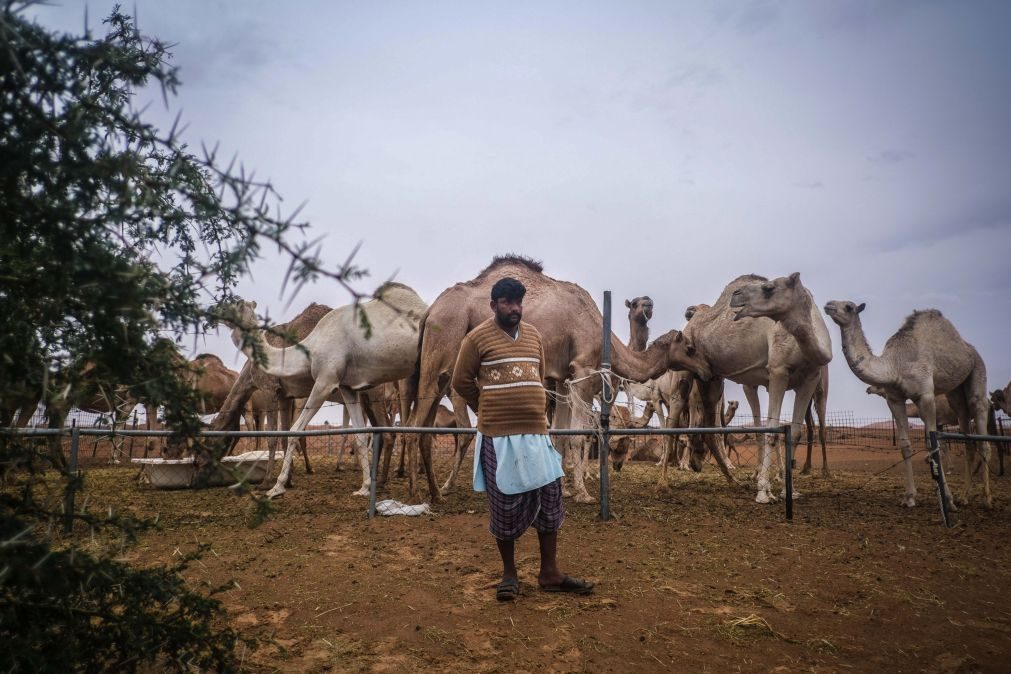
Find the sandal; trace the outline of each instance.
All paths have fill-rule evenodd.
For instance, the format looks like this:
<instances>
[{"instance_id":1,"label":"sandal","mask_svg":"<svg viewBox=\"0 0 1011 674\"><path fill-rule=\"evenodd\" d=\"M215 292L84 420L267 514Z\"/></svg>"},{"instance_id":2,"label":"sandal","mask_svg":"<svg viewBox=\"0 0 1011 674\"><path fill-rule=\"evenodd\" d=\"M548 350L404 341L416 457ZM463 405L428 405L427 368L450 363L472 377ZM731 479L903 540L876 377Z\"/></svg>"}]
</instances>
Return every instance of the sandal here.
<instances>
[{"instance_id":1,"label":"sandal","mask_svg":"<svg viewBox=\"0 0 1011 674\"><path fill-rule=\"evenodd\" d=\"M592 594L594 585L593 583L588 583L584 581L572 578L566 575L560 583L553 585L541 585L540 590L547 592L558 592L571 593L579 595L587 595Z\"/></svg>"},{"instance_id":2,"label":"sandal","mask_svg":"<svg viewBox=\"0 0 1011 674\"><path fill-rule=\"evenodd\" d=\"M513 578L506 578L496 586L496 599L499 601L512 601L516 599L519 594L519 583L517 579Z\"/></svg>"}]
</instances>

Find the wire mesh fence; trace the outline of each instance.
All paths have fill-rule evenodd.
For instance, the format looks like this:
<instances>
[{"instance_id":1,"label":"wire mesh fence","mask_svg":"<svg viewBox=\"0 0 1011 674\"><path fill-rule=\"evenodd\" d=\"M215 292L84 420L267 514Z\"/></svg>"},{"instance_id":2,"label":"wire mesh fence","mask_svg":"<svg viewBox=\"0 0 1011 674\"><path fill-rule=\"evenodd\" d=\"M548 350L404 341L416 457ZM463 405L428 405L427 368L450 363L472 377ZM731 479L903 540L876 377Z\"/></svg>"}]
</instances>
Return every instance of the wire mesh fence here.
<instances>
[{"instance_id":1,"label":"wire mesh fence","mask_svg":"<svg viewBox=\"0 0 1011 674\"><path fill-rule=\"evenodd\" d=\"M823 422L828 464L849 465L856 461L879 458L898 459L899 435L894 420L889 417L860 417L849 411L828 413L822 423L816 417L813 427L803 430L796 447L797 462L806 461L809 446L815 465L820 463L820 427ZM81 468L102 465L129 465L132 458L162 457L167 445L165 437L124 436L120 432L126 430L143 430L147 428L143 412L139 409L115 424L110 415L74 409L67 418L67 425L108 430L108 434L82 438L79 456ZM621 451L626 461L659 463L666 447L670 450L669 460L674 463L686 450L690 440L686 435L670 438L637 435L627 437L615 436L610 439L611 452ZM755 467L759 461L761 440L753 434L731 433L716 442L737 467ZM348 456L354 454L354 436L322 434L303 438L308 456ZM273 448L284 452L285 438L243 437L232 450L233 455ZM913 418L910 422L909 438L913 451L919 453L927 450L926 432L921 422ZM432 443L433 453L447 457L455 451L456 443L452 435L435 435ZM1011 419L1001 413L995 415L989 432L993 435L1011 438ZM728 424L728 428L742 428L755 424L749 414L739 414ZM990 471L999 473L999 454L1007 451L1007 444L995 443ZM340 428L343 424L325 421L309 424L306 430L323 431ZM39 409L30 420L28 428L46 428L45 412ZM964 442L947 438L948 451L957 458L964 450ZM763 419L764 426L779 426L790 421ZM662 427L660 419L654 415L646 428ZM644 408L638 400L632 415L641 415ZM944 427L938 430L958 432L958 428ZM69 446L69 437L62 438L65 449ZM212 415L204 418L207 423L214 419ZM242 430L248 430L243 421Z\"/></svg>"}]
</instances>

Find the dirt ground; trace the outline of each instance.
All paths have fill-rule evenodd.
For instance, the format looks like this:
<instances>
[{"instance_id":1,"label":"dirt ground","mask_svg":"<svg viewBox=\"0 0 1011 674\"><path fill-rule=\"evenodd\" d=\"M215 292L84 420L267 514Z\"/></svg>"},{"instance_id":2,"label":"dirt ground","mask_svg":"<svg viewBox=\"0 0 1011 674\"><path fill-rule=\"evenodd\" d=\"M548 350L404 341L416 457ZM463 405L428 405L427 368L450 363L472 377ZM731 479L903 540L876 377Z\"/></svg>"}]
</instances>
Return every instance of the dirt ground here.
<instances>
[{"instance_id":1,"label":"dirt ground","mask_svg":"<svg viewBox=\"0 0 1011 674\"><path fill-rule=\"evenodd\" d=\"M137 484L132 468L92 468L87 471L88 506L160 515L161 531L146 534L123 557L139 565L165 564L200 541L214 547L187 575L193 585L234 583L222 596L233 624L263 642L243 659L252 671L411 671L429 669L484 671L859 671L996 672L1011 669L1011 579L1006 532L1011 521L1011 477L993 478L994 508L987 512L978 503L959 511L955 528L942 527L935 494L921 454L915 458L920 504L914 509L899 508L902 485L898 453L831 447L832 477L797 475L795 520L787 523L782 505L755 505L751 487L730 487L711 464L702 474L671 473L670 487L658 487L659 468L638 462L611 476L612 521L600 522L597 506L566 502L566 519L560 537L560 558L567 573L596 582L596 593L585 598L538 591L536 536L531 532L517 544L522 594L515 603L498 603L493 596L501 564L487 527L484 495L471 492L467 478L429 516L365 519L367 499L350 494L361 484L357 467L335 472L333 458L315 457L315 472L307 476L297 462L294 488L277 501L277 513L256 529L246 527L250 502L225 489L158 491ZM406 480L396 480L385 495L407 501ZM962 486L960 464L948 468L955 490ZM446 454L437 463L446 476Z\"/></svg>"}]
</instances>

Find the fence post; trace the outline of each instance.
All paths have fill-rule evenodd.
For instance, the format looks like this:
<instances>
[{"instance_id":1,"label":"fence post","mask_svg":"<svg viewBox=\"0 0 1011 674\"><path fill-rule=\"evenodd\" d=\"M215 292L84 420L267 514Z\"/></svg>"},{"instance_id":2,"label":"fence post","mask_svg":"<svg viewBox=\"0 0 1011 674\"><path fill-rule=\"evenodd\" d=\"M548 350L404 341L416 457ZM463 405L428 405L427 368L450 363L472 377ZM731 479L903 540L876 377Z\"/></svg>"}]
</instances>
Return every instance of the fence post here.
<instances>
[{"instance_id":1,"label":"fence post","mask_svg":"<svg viewBox=\"0 0 1011 674\"><path fill-rule=\"evenodd\" d=\"M332 436L328 434L326 437L326 454L328 457L332 455L332 445L331 447L332 440ZM329 421L325 419L324 424L324 428L329 431L330 427Z\"/></svg>"},{"instance_id":2,"label":"fence post","mask_svg":"<svg viewBox=\"0 0 1011 674\"><path fill-rule=\"evenodd\" d=\"M931 475L937 485L939 501L943 520L946 527L953 526L949 520L949 505L946 494L946 488L943 467L940 457L940 453L938 441L937 431L928 431L929 441L928 462L930 466Z\"/></svg>"},{"instance_id":3,"label":"fence post","mask_svg":"<svg viewBox=\"0 0 1011 674\"><path fill-rule=\"evenodd\" d=\"M784 428L785 464L785 490L786 518L789 522L793 520L793 481L792 474L794 454L794 444L792 434L792 426L787 424Z\"/></svg>"},{"instance_id":4,"label":"fence post","mask_svg":"<svg viewBox=\"0 0 1011 674\"><path fill-rule=\"evenodd\" d=\"M1004 458L1007 451L1007 447L1006 443L1002 442L997 444L997 447L999 463L999 469L998 476L1003 476L1005 472L1004 463ZM1004 436L1004 428L1002 418L996 418L999 431L999 435Z\"/></svg>"},{"instance_id":5,"label":"fence post","mask_svg":"<svg viewBox=\"0 0 1011 674\"><path fill-rule=\"evenodd\" d=\"M78 468L78 457L80 438L80 432L75 419L72 423L71 440L68 470L69 481L67 487L65 498L64 511L64 533L69 536L73 530L73 523L75 503L75 496Z\"/></svg>"},{"instance_id":6,"label":"fence post","mask_svg":"<svg viewBox=\"0 0 1011 674\"><path fill-rule=\"evenodd\" d=\"M368 518L370 519L375 518L376 508L377 479L379 459L382 448L382 434L375 431L372 435L372 453L369 501Z\"/></svg>"},{"instance_id":7,"label":"fence post","mask_svg":"<svg viewBox=\"0 0 1011 674\"><path fill-rule=\"evenodd\" d=\"M131 459L132 457L132 453L134 440L134 436L131 435L129 439L128 454ZM131 430L135 431L137 426L137 414L136 409L134 409Z\"/></svg>"},{"instance_id":8,"label":"fence post","mask_svg":"<svg viewBox=\"0 0 1011 674\"><path fill-rule=\"evenodd\" d=\"M602 521L609 521L609 481L608 468L609 448L610 382L609 375L611 367L611 291L604 291L603 318L602 354L601 369L603 373L602 395L600 419L602 432L599 453L600 489L600 516Z\"/></svg>"}]
</instances>

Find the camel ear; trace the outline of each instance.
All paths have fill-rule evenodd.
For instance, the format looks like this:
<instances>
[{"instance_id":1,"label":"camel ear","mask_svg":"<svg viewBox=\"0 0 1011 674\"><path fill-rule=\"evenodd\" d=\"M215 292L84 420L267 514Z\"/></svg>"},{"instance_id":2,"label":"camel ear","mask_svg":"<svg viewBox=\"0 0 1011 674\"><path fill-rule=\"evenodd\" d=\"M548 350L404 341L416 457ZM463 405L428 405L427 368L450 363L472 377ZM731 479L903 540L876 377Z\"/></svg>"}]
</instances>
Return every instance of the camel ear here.
<instances>
[{"instance_id":1,"label":"camel ear","mask_svg":"<svg viewBox=\"0 0 1011 674\"><path fill-rule=\"evenodd\" d=\"M799 280L800 276L799 272L794 272L788 277L787 284L788 287L794 287L797 281Z\"/></svg>"},{"instance_id":2,"label":"camel ear","mask_svg":"<svg viewBox=\"0 0 1011 674\"><path fill-rule=\"evenodd\" d=\"M862 303L857 306L855 310L857 314L861 313L865 308L865 303Z\"/></svg>"},{"instance_id":3,"label":"camel ear","mask_svg":"<svg viewBox=\"0 0 1011 674\"><path fill-rule=\"evenodd\" d=\"M683 333L679 331L674 331L676 332L675 337L675 341L678 342L682 342L684 338L683 337Z\"/></svg>"},{"instance_id":4,"label":"camel ear","mask_svg":"<svg viewBox=\"0 0 1011 674\"><path fill-rule=\"evenodd\" d=\"M631 304L630 300L626 299L624 303L625 303L626 308L631 308Z\"/></svg>"}]
</instances>

